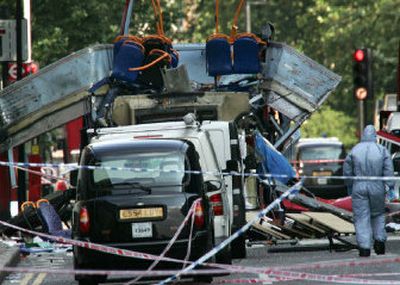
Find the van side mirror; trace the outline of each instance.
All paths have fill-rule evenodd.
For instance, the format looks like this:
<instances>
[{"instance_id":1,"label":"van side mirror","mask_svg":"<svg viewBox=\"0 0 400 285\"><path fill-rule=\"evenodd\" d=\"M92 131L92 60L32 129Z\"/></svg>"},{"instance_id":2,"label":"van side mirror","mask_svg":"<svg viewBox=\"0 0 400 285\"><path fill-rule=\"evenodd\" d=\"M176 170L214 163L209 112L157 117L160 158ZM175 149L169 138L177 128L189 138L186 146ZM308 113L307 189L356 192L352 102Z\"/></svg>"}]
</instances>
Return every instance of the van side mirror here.
<instances>
[{"instance_id":1,"label":"van side mirror","mask_svg":"<svg viewBox=\"0 0 400 285\"><path fill-rule=\"evenodd\" d=\"M222 185L221 181L213 180L209 181L205 181L205 188L206 192L210 192L217 191L221 189Z\"/></svg>"},{"instance_id":2,"label":"van side mirror","mask_svg":"<svg viewBox=\"0 0 400 285\"><path fill-rule=\"evenodd\" d=\"M397 152L393 154L392 158L393 166L395 174L396 174L397 171L397 175L400 171L400 152Z\"/></svg>"},{"instance_id":3,"label":"van side mirror","mask_svg":"<svg viewBox=\"0 0 400 285\"><path fill-rule=\"evenodd\" d=\"M225 172L237 171L236 172L239 170L238 163L236 160L228 160L226 163L227 166L225 170L222 171Z\"/></svg>"},{"instance_id":4,"label":"van side mirror","mask_svg":"<svg viewBox=\"0 0 400 285\"><path fill-rule=\"evenodd\" d=\"M399 173L400 171L400 156L399 158L393 159L394 172L395 172Z\"/></svg>"},{"instance_id":5,"label":"van side mirror","mask_svg":"<svg viewBox=\"0 0 400 285\"><path fill-rule=\"evenodd\" d=\"M73 169L75 170L70 171L70 183L72 187L77 187L77 181L78 173L78 169Z\"/></svg>"}]
</instances>

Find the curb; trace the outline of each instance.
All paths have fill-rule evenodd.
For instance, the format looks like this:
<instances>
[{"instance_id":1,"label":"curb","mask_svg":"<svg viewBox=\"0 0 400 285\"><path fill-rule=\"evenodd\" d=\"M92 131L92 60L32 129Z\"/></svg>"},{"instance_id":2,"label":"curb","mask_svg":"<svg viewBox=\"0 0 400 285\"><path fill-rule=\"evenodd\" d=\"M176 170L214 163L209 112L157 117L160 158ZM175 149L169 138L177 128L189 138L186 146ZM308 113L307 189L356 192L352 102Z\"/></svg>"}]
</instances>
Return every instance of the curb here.
<instances>
[{"instance_id":1,"label":"curb","mask_svg":"<svg viewBox=\"0 0 400 285\"><path fill-rule=\"evenodd\" d=\"M11 247L11 248L4 249L4 253L0 247L0 254L1 258L0 265L1 268L14 266L19 262L20 258L20 252L19 248L15 247ZM0 274L0 284L9 274L9 272L1 271Z\"/></svg>"}]
</instances>

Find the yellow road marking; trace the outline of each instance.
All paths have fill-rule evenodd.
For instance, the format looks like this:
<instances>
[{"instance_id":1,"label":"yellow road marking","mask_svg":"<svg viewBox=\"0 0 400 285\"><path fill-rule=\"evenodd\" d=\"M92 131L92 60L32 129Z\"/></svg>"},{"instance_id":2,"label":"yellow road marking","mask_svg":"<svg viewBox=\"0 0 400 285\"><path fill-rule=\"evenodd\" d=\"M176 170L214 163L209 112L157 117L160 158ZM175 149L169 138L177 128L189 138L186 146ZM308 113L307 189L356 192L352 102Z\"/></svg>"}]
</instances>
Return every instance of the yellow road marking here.
<instances>
[{"instance_id":1,"label":"yellow road marking","mask_svg":"<svg viewBox=\"0 0 400 285\"><path fill-rule=\"evenodd\" d=\"M20 285L27 285L34 275L33 273L30 273L26 274L22 280L21 279Z\"/></svg>"},{"instance_id":2,"label":"yellow road marking","mask_svg":"<svg viewBox=\"0 0 400 285\"><path fill-rule=\"evenodd\" d=\"M32 284L33 285L40 285L43 281L45 278L47 274L45 273L40 273Z\"/></svg>"}]
</instances>

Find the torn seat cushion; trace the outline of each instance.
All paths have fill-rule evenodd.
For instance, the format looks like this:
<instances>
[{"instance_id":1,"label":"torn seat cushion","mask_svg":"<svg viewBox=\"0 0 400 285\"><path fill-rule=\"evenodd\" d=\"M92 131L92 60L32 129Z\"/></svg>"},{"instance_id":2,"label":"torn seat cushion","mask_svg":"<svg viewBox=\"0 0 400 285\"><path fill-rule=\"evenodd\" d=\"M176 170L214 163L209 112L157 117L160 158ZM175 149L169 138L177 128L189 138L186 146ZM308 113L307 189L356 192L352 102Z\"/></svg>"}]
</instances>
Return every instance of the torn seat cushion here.
<instances>
[{"instance_id":1,"label":"torn seat cushion","mask_svg":"<svg viewBox=\"0 0 400 285\"><path fill-rule=\"evenodd\" d=\"M179 62L179 56L178 52L174 49L173 48L171 39L168 38L164 36L156 35L150 35L143 38L143 45L145 49L145 61L148 61L147 58L152 56L155 50L161 50L166 52L171 56L171 60L166 67L169 68L176 68Z\"/></svg>"},{"instance_id":2,"label":"torn seat cushion","mask_svg":"<svg viewBox=\"0 0 400 285\"><path fill-rule=\"evenodd\" d=\"M64 230L62 227L62 222L58 214L52 205L47 203L41 203L39 208L37 210L40 218L42 222L43 228L44 231L52 235L65 237L70 239L71 235L71 230Z\"/></svg>"},{"instance_id":3,"label":"torn seat cushion","mask_svg":"<svg viewBox=\"0 0 400 285\"><path fill-rule=\"evenodd\" d=\"M150 88L157 89L163 89L164 84L161 72L161 68L167 68L171 67L172 57L170 56L147 68L140 72L139 79L138 77L138 82ZM158 59L164 55L165 51L158 49L153 49L146 57L144 61L144 65L150 64Z\"/></svg>"},{"instance_id":4,"label":"torn seat cushion","mask_svg":"<svg viewBox=\"0 0 400 285\"><path fill-rule=\"evenodd\" d=\"M144 59L144 47L139 43L130 40L126 40L123 44L121 44L115 56L114 63L111 76L116 80L129 83L133 83L136 79L139 73L138 71L129 71L128 69L142 66Z\"/></svg>"}]
</instances>

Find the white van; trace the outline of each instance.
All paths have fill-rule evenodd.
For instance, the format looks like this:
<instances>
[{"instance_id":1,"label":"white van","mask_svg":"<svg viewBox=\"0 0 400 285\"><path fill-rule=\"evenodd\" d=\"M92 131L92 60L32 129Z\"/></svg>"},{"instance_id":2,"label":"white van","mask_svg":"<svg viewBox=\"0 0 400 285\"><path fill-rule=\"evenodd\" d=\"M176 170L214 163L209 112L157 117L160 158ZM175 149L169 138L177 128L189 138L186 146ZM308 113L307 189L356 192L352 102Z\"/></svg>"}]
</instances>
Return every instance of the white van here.
<instances>
[{"instance_id":1,"label":"white van","mask_svg":"<svg viewBox=\"0 0 400 285\"><path fill-rule=\"evenodd\" d=\"M239 145L241 142L238 138L237 131L232 122L218 121L205 121L201 123L194 120L185 121L145 124L134 125L112 128L92 129L87 132L92 135L91 142L129 138L135 140L168 138L189 140L194 146L199 155L200 164L203 172L204 181L221 181L221 189L207 193L214 210L214 219L215 241L216 245L228 237L239 228L245 224L245 206L242 180L240 176L223 176L221 172L234 171L242 172L242 165ZM229 246L217 256L217 261L225 263L230 262L230 258L243 258L246 256L245 237L243 236L234 241L231 246L235 250L231 251Z\"/></svg>"},{"instance_id":2,"label":"white van","mask_svg":"<svg viewBox=\"0 0 400 285\"><path fill-rule=\"evenodd\" d=\"M389 116L387 120L386 127L386 131L391 134L398 136L400 136L400 112L392 112Z\"/></svg>"}]
</instances>

